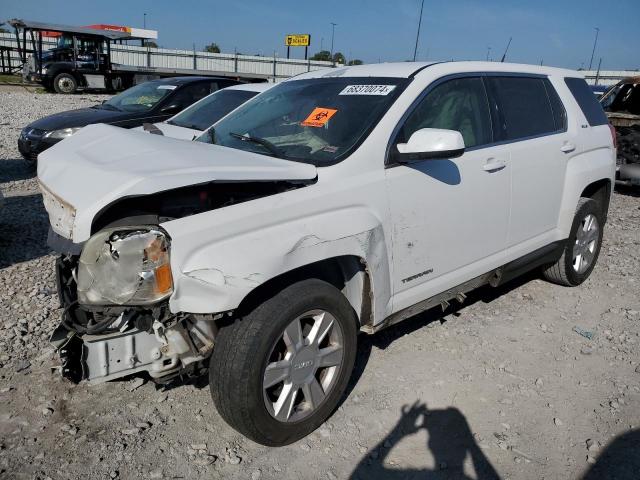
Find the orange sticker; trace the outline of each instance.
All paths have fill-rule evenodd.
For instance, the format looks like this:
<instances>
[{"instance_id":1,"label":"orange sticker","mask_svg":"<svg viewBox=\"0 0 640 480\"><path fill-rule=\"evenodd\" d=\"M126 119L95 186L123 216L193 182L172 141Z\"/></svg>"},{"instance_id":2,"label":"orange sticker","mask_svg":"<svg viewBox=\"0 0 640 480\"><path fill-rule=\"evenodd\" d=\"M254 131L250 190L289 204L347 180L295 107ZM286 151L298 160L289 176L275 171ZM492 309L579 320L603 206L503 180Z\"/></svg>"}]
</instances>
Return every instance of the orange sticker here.
<instances>
[{"instance_id":1,"label":"orange sticker","mask_svg":"<svg viewBox=\"0 0 640 480\"><path fill-rule=\"evenodd\" d=\"M301 124L302 126L317 127L323 127L334 114L337 113L337 110L328 108L316 107L312 112Z\"/></svg>"}]
</instances>

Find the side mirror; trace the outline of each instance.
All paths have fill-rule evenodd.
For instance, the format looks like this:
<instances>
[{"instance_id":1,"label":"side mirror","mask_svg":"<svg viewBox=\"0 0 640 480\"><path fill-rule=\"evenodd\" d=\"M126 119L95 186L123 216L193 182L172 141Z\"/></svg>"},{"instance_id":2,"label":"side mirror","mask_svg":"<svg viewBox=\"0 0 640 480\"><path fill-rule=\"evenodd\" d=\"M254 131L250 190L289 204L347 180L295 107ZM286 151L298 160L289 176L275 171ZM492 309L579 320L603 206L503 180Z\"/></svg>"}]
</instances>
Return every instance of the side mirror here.
<instances>
[{"instance_id":1,"label":"side mirror","mask_svg":"<svg viewBox=\"0 0 640 480\"><path fill-rule=\"evenodd\" d=\"M178 113L183 109L181 105L175 104L169 104L169 105L162 107L160 111L164 114L168 114L173 115Z\"/></svg>"},{"instance_id":2,"label":"side mirror","mask_svg":"<svg viewBox=\"0 0 640 480\"><path fill-rule=\"evenodd\" d=\"M452 130L429 128L425 128L416 131L412 134L407 143L400 143L395 146L400 154L396 157L400 163L431 159L436 159L455 158L459 157L464 153L465 147L464 141L460 132Z\"/></svg>"}]
</instances>

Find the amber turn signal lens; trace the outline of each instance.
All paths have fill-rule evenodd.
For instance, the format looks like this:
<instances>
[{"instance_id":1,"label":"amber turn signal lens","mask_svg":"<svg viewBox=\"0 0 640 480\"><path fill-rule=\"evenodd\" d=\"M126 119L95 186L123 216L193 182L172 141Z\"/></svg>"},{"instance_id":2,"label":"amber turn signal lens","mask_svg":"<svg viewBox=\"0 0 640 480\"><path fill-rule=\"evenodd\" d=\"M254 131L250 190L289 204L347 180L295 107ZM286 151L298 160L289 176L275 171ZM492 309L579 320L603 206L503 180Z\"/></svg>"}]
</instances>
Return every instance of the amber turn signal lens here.
<instances>
[{"instance_id":1,"label":"amber turn signal lens","mask_svg":"<svg viewBox=\"0 0 640 480\"><path fill-rule=\"evenodd\" d=\"M156 268L154 272L155 274L155 282L154 289L155 293L162 295L172 290L172 278L170 266L169 264L165 264Z\"/></svg>"}]
</instances>

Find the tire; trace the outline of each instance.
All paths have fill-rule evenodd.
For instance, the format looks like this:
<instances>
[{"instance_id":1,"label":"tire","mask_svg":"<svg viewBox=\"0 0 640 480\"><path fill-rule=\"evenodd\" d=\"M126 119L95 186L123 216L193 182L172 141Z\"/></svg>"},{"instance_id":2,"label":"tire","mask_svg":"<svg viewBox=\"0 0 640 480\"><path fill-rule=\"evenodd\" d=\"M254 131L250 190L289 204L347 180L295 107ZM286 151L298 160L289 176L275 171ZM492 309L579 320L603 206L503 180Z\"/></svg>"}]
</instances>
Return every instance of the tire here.
<instances>
[{"instance_id":1,"label":"tire","mask_svg":"<svg viewBox=\"0 0 640 480\"><path fill-rule=\"evenodd\" d=\"M53 86L56 92L62 94L70 94L74 93L77 89L77 82L75 78L71 74L67 73L60 73L54 78L53 82Z\"/></svg>"},{"instance_id":2,"label":"tire","mask_svg":"<svg viewBox=\"0 0 640 480\"><path fill-rule=\"evenodd\" d=\"M581 198L578 203L576 211L569 236L565 244L562 255L558 261L543 272L545 278L554 283L565 286L578 286L588 278L597 262L601 247L602 241L604 222L602 210L597 202L589 198ZM588 218L595 218L597 230L595 233L584 233L585 223ZM585 252L579 260L574 254L580 251ZM589 258L588 264L581 264L582 258ZM585 234L581 239L577 237ZM591 248L591 241L595 242Z\"/></svg>"},{"instance_id":3,"label":"tire","mask_svg":"<svg viewBox=\"0 0 640 480\"><path fill-rule=\"evenodd\" d=\"M258 443L268 446L283 446L301 439L321 425L333 412L345 391L354 366L357 342L357 318L351 306L339 290L324 281L313 279L298 282L286 288L231 325L221 329L211 357L209 375L211 394L215 405L222 418L233 428ZM341 351L339 365L318 368L319 357L308 357L315 354L316 342L311 341L316 331L321 331L331 322L317 352ZM289 345L296 334L289 336L284 331L290 332L298 323L302 348L296 353L290 353L295 349ZM267 364L270 368L272 381L283 375L287 378L267 388ZM295 407L277 409L278 400L293 398L294 402L281 402ZM286 349L288 357L277 355L280 348ZM310 384L298 389L291 386L308 382ZM325 363L337 363L335 356ZM320 386L323 399L318 392L316 384ZM278 360L281 367L272 369ZM311 322L322 328L310 327ZM294 391L298 393L290 395L284 393ZM314 394L317 401L313 407Z\"/></svg>"}]
</instances>

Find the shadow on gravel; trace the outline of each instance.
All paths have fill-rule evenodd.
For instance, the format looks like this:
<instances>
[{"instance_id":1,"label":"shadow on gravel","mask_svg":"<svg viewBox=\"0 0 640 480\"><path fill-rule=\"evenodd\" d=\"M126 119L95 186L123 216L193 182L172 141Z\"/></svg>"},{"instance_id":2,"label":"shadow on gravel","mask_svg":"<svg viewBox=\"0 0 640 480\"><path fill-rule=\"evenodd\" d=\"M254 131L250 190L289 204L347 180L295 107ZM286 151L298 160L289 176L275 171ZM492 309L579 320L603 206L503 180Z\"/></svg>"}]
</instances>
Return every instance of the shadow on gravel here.
<instances>
[{"instance_id":1,"label":"shadow on gravel","mask_svg":"<svg viewBox=\"0 0 640 480\"><path fill-rule=\"evenodd\" d=\"M476 475L475 480L491 480L501 478L475 441L465 416L457 409L452 407L445 409L429 410L425 404L417 402L411 406L405 405L402 409L402 415L395 427L369 452L361 460L349 478L356 480L371 479L422 479L426 480L447 479L472 479L464 473L464 461L469 457ZM384 464L393 447L405 437L415 434L425 429L428 433L427 449L433 458L435 469L413 469L391 468Z\"/></svg>"},{"instance_id":2,"label":"shadow on gravel","mask_svg":"<svg viewBox=\"0 0 640 480\"><path fill-rule=\"evenodd\" d=\"M2 168L0 171L0 184L5 183L30 179L36 177L36 169L32 167L22 158L12 158L10 159L2 159Z\"/></svg>"},{"instance_id":3,"label":"shadow on gravel","mask_svg":"<svg viewBox=\"0 0 640 480\"><path fill-rule=\"evenodd\" d=\"M586 473L581 480L637 480L640 476L640 430L636 429L618 436L611 442L606 447L598 457L597 461Z\"/></svg>"},{"instance_id":4,"label":"shadow on gravel","mask_svg":"<svg viewBox=\"0 0 640 480\"><path fill-rule=\"evenodd\" d=\"M14 264L38 258L48 254L50 250L46 244L48 229L48 217L44 208L41 195L18 196L6 197L0 215L0 268L5 268Z\"/></svg>"},{"instance_id":5,"label":"shadow on gravel","mask_svg":"<svg viewBox=\"0 0 640 480\"><path fill-rule=\"evenodd\" d=\"M517 278L496 288L485 286L467 294L466 300L462 303L453 302L444 312L439 306L416 315L373 335L361 334L358 339L358 350L353 373L344 396L341 401L340 405L349 397L366 368L373 346L380 349L385 349L393 342L422 328L426 328L430 324L434 322L444 323L447 315L460 316L459 311L478 302L489 303L539 277L538 273L534 271Z\"/></svg>"}]
</instances>

